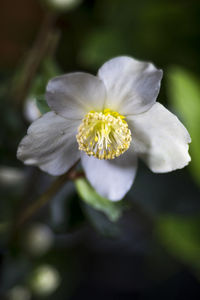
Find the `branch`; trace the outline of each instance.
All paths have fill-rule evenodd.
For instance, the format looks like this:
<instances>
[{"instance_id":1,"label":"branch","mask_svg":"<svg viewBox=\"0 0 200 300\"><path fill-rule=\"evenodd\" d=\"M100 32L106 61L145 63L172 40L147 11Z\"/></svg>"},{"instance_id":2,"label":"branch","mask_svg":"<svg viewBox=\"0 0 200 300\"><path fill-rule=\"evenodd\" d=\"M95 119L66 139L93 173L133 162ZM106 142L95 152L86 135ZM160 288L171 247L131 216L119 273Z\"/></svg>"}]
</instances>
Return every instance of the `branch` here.
<instances>
[{"instance_id":1,"label":"branch","mask_svg":"<svg viewBox=\"0 0 200 300\"><path fill-rule=\"evenodd\" d=\"M44 194L43 194L35 201L28 207L23 212L19 217L16 222L14 228L17 229L31 218L33 217L33 215L37 213L44 205L50 201L53 197L68 180L73 180L80 177L84 176L83 172L77 172L74 165L66 174L65 174L58 177L51 185L46 191Z\"/></svg>"},{"instance_id":2,"label":"branch","mask_svg":"<svg viewBox=\"0 0 200 300\"><path fill-rule=\"evenodd\" d=\"M21 75L17 83L14 80L13 85L11 91L11 95L16 101L19 107L23 107L24 102L28 94L33 80L44 57L50 55L54 51L58 41L58 32L54 29L54 25L57 17L54 13L47 12L42 23L41 28L31 49L30 50L21 70Z\"/></svg>"}]
</instances>

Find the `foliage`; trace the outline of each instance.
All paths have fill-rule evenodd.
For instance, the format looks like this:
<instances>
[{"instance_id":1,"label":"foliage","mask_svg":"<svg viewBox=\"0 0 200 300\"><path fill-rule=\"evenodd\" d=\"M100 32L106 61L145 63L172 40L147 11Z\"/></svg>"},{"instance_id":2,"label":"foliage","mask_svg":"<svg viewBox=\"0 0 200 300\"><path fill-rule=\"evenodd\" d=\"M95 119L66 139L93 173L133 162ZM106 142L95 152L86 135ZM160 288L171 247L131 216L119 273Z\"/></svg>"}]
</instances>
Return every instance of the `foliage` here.
<instances>
[{"instance_id":1,"label":"foliage","mask_svg":"<svg viewBox=\"0 0 200 300\"><path fill-rule=\"evenodd\" d=\"M82 200L86 202L86 203L90 205L97 210L104 212L111 221L117 221L120 217L122 215L122 211L123 207L121 201L120 203L116 203L112 202L107 199L100 196L89 184L85 179L81 178L82 179L77 179L75 183L77 188L77 190Z\"/></svg>"},{"instance_id":2,"label":"foliage","mask_svg":"<svg viewBox=\"0 0 200 300\"><path fill-rule=\"evenodd\" d=\"M190 147L191 154L192 160L190 166L192 173L196 181L200 184L200 157L199 153L200 147L200 140L199 136L200 128L200 80L192 74L184 69L180 67L174 67L169 70L168 75L168 84L167 86L169 94L170 101L174 110L178 113L185 123L190 133L192 140Z\"/></svg>"},{"instance_id":3,"label":"foliage","mask_svg":"<svg viewBox=\"0 0 200 300\"><path fill-rule=\"evenodd\" d=\"M183 263L187 264L195 269L200 269L200 251L199 253L200 245L200 238L199 231L200 221L199 216L193 217L186 217L174 215L168 215L162 216L158 219L156 226L156 232L164 246L165 246L167 250L179 260L183 261Z\"/></svg>"}]
</instances>

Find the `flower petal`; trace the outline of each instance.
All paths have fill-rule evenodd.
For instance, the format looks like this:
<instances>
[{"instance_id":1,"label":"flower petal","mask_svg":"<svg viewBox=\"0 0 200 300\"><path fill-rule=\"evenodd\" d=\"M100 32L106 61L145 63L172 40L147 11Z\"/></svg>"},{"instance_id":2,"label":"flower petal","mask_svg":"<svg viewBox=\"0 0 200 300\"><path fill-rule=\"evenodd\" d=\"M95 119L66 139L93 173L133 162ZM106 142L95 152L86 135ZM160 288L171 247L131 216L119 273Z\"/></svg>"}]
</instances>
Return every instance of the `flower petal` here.
<instances>
[{"instance_id":1,"label":"flower petal","mask_svg":"<svg viewBox=\"0 0 200 300\"><path fill-rule=\"evenodd\" d=\"M102 110L104 104L106 92L105 87L103 83L98 77L85 73L72 73L56 77L50 80L47 86L46 95L46 99L48 104L55 112L64 117L70 119L82 119L86 113L87 113L91 110Z\"/></svg>"},{"instance_id":2,"label":"flower petal","mask_svg":"<svg viewBox=\"0 0 200 300\"><path fill-rule=\"evenodd\" d=\"M191 159L188 152L188 144L191 141L190 136L186 129L176 116L167 110L164 106L159 103L155 103L151 109L144 113L139 115L133 116L127 118L132 134L134 151L142 158L153 172L159 173L168 172L173 170L182 168L188 164Z\"/></svg>"},{"instance_id":3,"label":"flower petal","mask_svg":"<svg viewBox=\"0 0 200 300\"><path fill-rule=\"evenodd\" d=\"M39 166L42 170L47 172L53 175L59 175L65 173L80 157L80 153L78 149L78 145L76 139L76 132L79 125L80 121L70 121L57 115L53 112L48 112L34 122L32 124L28 129L28 133L22 140L19 146L17 154L18 159L22 160L26 164Z\"/></svg>"},{"instance_id":4,"label":"flower petal","mask_svg":"<svg viewBox=\"0 0 200 300\"><path fill-rule=\"evenodd\" d=\"M135 156L129 153L125 153L119 157L112 160L100 160L96 158L87 156L85 153L82 153L81 158L83 167L85 171L87 178L91 184L100 195L112 201L116 201L121 200L131 187L135 177L137 168L137 160Z\"/></svg>"},{"instance_id":5,"label":"flower petal","mask_svg":"<svg viewBox=\"0 0 200 300\"><path fill-rule=\"evenodd\" d=\"M108 61L99 69L98 74L99 78L103 80L107 90L107 94L106 107L118 112L123 115L138 114L143 112L149 109L155 102L159 92L160 87L160 83L162 76L162 70L156 69L154 65L150 63L138 61L130 57L123 56L117 57Z\"/></svg>"}]
</instances>

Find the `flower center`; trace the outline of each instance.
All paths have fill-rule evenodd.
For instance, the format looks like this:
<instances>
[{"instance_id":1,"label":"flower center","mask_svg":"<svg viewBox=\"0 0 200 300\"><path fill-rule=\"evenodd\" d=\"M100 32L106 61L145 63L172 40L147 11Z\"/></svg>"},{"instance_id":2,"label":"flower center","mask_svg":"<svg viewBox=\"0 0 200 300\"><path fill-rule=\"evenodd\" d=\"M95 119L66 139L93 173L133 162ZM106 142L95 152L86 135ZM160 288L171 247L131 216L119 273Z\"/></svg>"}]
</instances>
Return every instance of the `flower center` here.
<instances>
[{"instance_id":1,"label":"flower center","mask_svg":"<svg viewBox=\"0 0 200 300\"><path fill-rule=\"evenodd\" d=\"M78 133L76 137L79 145L79 150L85 151L87 155L91 156L91 155L99 159L113 159L119 156L125 152L129 148L131 140L131 131L129 130L127 122L125 121L125 117L116 112L114 112L109 109L104 109L104 112L97 112L91 111L86 115L82 121L81 125L79 126Z\"/></svg>"}]
</instances>

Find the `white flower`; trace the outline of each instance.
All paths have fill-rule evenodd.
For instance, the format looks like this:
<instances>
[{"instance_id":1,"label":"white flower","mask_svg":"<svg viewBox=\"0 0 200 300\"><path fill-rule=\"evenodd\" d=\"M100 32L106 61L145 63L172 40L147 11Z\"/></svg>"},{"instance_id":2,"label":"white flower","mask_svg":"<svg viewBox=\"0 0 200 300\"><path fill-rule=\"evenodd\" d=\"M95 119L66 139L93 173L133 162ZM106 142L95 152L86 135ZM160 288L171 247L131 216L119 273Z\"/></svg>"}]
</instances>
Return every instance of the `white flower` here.
<instances>
[{"instance_id":1,"label":"white flower","mask_svg":"<svg viewBox=\"0 0 200 300\"><path fill-rule=\"evenodd\" d=\"M113 201L120 200L129 190L134 180L137 168L137 157L141 158L153 172L159 173L168 172L186 166L190 160L188 152L188 144L191 140L189 134L178 118L159 103L155 103L159 92L162 75L162 71L155 68L153 64L139 61L125 56L111 59L100 68L96 77L86 73L71 73L51 79L47 86L46 99L52 111L45 114L29 127L27 136L20 143L17 154L19 159L30 165L37 165L43 170L53 175L59 175L64 173L80 158L88 180L99 194Z\"/></svg>"}]
</instances>

